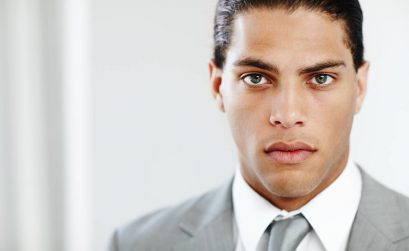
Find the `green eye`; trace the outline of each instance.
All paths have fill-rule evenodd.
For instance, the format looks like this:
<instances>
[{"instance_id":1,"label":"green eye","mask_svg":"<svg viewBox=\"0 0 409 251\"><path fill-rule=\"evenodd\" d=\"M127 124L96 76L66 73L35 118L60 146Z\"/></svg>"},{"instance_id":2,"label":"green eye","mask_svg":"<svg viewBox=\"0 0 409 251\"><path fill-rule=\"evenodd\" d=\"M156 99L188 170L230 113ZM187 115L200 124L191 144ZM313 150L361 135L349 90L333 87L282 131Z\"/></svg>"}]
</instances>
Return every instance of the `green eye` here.
<instances>
[{"instance_id":1,"label":"green eye","mask_svg":"<svg viewBox=\"0 0 409 251\"><path fill-rule=\"evenodd\" d=\"M262 85L266 83L267 83L267 79L263 76L259 74L247 74L243 79L244 82L249 85L254 86Z\"/></svg>"},{"instance_id":2,"label":"green eye","mask_svg":"<svg viewBox=\"0 0 409 251\"><path fill-rule=\"evenodd\" d=\"M320 74L313 77L310 82L313 84L321 86L325 86L331 84L333 82L334 78L331 76L327 74Z\"/></svg>"}]
</instances>

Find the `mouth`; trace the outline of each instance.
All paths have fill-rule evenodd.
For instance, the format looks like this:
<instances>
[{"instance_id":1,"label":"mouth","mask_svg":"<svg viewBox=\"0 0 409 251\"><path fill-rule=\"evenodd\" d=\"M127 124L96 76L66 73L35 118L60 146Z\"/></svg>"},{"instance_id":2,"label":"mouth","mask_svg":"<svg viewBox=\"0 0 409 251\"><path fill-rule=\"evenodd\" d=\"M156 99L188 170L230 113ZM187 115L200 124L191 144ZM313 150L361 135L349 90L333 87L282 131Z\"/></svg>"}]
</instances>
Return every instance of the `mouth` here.
<instances>
[{"instance_id":1,"label":"mouth","mask_svg":"<svg viewBox=\"0 0 409 251\"><path fill-rule=\"evenodd\" d=\"M264 151L267 155L270 158L274 161L281 164L298 164L303 162L306 160L318 150L310 145L306 143L299 141L294 142L290 143L282 142L281 141L272 144L267 147Z\"/></svg>"}]
</instances>

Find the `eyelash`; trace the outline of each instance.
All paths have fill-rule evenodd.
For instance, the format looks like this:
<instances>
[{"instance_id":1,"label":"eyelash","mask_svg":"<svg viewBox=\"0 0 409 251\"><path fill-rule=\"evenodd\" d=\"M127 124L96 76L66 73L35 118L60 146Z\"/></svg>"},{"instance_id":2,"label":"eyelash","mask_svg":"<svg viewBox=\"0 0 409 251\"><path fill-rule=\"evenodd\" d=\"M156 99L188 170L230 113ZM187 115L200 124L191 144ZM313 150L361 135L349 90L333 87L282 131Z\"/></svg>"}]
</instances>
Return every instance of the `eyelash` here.
<instances>
[{"instance_id":1,"label":"eyelash","mask_svg":"<svg viewBox=\"0 0 409 251\"><path fill-rule=\"evenodd\" d=\"M325 73L315 73L317 74L313 74L306 83L312 86L313 88L318 89L324 89L332 85L333 83L337 78L331 74ZM320 84L312 83L312 80L315 80L313 79L319 76L324 76L328 77L332 79L330 83L326 84Z\"/></svg>"},{"instance_id":2,"label":"eyelash","mask_svg":"<svg viewBox=\"0 0 409 251\"><path fill-rule=\"evenodd\" d=\"M264 79L266 83L270 83L271 82L270 78L266 77L264 74L256 73L249 73L240 77L240 80L243 81L248 88L260 88L266 85L264 84L249 84L245 79L250 76L258 76Z\"/></svg>"}]
</instances>

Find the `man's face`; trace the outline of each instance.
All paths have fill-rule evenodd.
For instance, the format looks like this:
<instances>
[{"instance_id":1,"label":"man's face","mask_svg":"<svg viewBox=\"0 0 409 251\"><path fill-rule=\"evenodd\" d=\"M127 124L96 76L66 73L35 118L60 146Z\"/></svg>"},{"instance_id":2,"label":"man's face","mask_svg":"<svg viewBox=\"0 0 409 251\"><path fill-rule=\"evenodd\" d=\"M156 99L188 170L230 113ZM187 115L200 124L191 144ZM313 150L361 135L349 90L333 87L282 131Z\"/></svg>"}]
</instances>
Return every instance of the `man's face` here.
<instances>
[{"instance_id":1,"label":"man's face","mask_svg":"<svg viewBox=\"0 0 409 251\"><path fill-rule=\"evenodd\" d=\"M354 114L359 110L365 94L368 64L364 64L355 72L351 51L346 45L346 35L341 21L334 21L325 14L300 8L291 13L282 9L258 8L239 14L234 21L232 41L227 51L224 69L219 69L211 62L210 69L214 94L221 110L226 113L233 137L238 149L241 171L246 181L258 192L271 201L280 204L279 200L303 197L316 195L333 181L342 172L348 158L350 133Z\"/></svg>"}]
</instances>

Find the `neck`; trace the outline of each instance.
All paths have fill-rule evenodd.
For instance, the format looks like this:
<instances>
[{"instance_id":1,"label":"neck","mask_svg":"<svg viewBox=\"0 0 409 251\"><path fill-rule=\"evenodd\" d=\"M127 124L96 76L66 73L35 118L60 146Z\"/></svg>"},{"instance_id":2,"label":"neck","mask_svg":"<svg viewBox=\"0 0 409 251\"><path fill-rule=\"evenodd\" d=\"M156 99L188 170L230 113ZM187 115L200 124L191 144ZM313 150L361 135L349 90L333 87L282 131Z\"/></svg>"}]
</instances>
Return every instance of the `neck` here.
<instances>
[{"instance_id":1,"label":"neck","mask_svg":"<svg viewBox=\"0 0 409 251\"><path fill-rule=\"evenodd\" d=\"M334 182L342 173L347 165L348 157L348 150L338 163L334 166L331 169L325 177L318 186L317 186L311 191L305 194L298 196L280 196L273 193L260 182L251 182L251 179L247 179L242 171L243 176L246 181L254 190L271 203L275 206L281 209L285 210L289 212L299 209L305 205Z\"/></svg>"}]
</instances>

